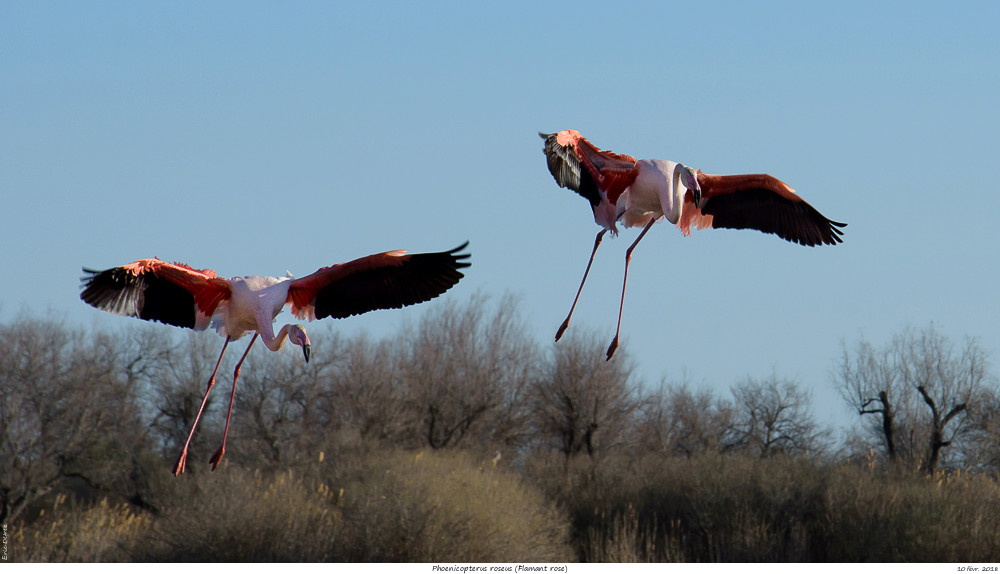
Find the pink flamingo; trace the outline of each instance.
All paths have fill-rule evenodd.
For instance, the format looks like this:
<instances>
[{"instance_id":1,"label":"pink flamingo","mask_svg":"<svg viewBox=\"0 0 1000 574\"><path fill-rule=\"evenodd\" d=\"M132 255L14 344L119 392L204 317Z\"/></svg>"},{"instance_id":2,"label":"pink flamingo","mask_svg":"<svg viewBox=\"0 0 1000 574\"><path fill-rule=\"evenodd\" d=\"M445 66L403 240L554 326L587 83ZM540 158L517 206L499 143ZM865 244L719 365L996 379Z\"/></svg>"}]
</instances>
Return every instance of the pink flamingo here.
<instances>
[{"instance_id":1,"label":"pink flamingo","mask_svg":"<svg viewBox=\"0 0 1000 574\"><path fill-rule=\"evenodd\" d=\"M566 319L557 331L557 342L568 326L597 249L607 231L617 234L616 222L628 227L642 227L640 234L626 251L625 272L616 334L607 352L607 360L611 358L618 346L628 268L632 252L654 223L663 218L678 226L686 237L692 226L702 229L716 228L755 229L806 246L840 243L844 224L828 219L795 193L793 188L767 174L709 175L676 162L664 160L637 160L633 157L599 149L573 129L551 134L538 133L545 141L544 150L550 172L561 187L574 190L590 202L595 220L602 228L596 237L592 253L576 296Z\"/></svg>"},{"instance_id":2,"label":"pink flamingo","mask_svg":"<svg viewBox=\"0 0 1000 574\"><path fill-rule=\"evenodd\" d=\"M213 270L197 270L183 264L172 264L156 259L147 259L102 271L84 268L81 299L95 308L112 313L199 330L213 325L225 341L189 435L173 469L175 475L184 473L189 444L204 408L228 344L253 330L253 337L236 366L222 444L210 459L214 471L223 457L240 368L258 335L269 350L278 351L286 341L301 347L306 361L310 359L310 340L301 324L286 324L275 335L272 324L285 305L290 305L292 314L303 321L328 317L343 318L378 309L398 308L430 300L450 289L464 276L459 270L469 266L468 253L459 253L467 247L467 242L451 251L410 255L403 251L390 251L323 268L303 278L254 276L218 278Z\"/></svg>"}]
</instances>

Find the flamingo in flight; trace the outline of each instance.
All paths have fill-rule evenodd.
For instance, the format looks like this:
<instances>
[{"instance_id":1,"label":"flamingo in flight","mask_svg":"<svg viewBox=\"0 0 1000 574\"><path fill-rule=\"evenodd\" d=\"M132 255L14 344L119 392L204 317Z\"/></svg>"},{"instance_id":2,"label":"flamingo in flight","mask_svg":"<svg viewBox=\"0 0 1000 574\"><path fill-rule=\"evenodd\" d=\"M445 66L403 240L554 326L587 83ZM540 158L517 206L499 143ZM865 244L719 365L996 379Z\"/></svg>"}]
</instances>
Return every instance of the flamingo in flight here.
<instances>
[{"instance_id":1,"label":"flamingo in flight","mask_svg":"<svg viewBox=\"0 0 1000 574\"><path fill-rule=\"evenodd\" d=\"M626 251L624 280L616 334L607 352L607 360L612 357L618 345L628 268L633 250L654 223L664 217L680 228L684 236L690 235L690 227L702 228L756 229L805 246L840 244L845 224L828 219L795 193L793 189L778 179L766 174L718 175L706 174L676 162L664 160L637 160L630 156L599 149L573 129L550 134L540 133L549 170L559 186L575 191L590 202L595 220L602 228L596 237L592 253L576 296L566 319L559 328L555 338L557 342L568 326L598 247L607 231L617 235L616 222L628 227L642 227L640 234Z\"/></svg>"},{"instance_id":2,"label":"flamingo in flight","mask_svg":"<svg viewBox=\"0 0 1000 574\"><path fill-rule=\"evenodd\" d=\"M291 305L291 312L302 321L328 317L343 318L379 309L399 308L427 301L447 291L464 276L459 270L468 266L467 242L453 250L435 253L408 254L404 251L390 251L323 268L303 278L250 276L222 279L213 270L197 270L183 264L146 259L102 271L83 268L81 299L95 308L112 313L204 331L211 323L225 339L218 361L208 382L204 397L186 442L173 469L174 476L184 472L189 445L211 390L228 344L252 330L253 337L235 368L233 385L222 444L210 459L213 470L218 467L225 452L225 446L240 369L258 335L269 350L277 351L288 341L301 347L307 363L310 357L310 340L301 324L286 324L275 335L272 324L285 305Z\"/></svg>"}]
</instances>

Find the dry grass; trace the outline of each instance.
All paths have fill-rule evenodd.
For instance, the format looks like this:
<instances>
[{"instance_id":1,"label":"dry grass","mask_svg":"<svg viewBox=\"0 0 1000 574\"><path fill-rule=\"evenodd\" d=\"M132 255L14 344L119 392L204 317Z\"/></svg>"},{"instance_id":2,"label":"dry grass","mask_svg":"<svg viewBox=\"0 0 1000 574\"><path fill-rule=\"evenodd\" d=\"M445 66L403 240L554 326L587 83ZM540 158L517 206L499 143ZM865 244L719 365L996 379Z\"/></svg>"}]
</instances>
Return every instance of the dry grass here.
<instances>
[{"instance_id":1,"label":"dry grass","mask_svg":"<svg viewBox=\"0 0 1000 574\"><path fill-rule=\"evenodd\" d=\"M344 482L343 501L344 519L352 524L349 538L343 545L345 559L355 561L381 560L396 561L524 562L563 561L572 559L568 539L568 524L540 492L527 486L514 476L494 469L486 461L477 463L464 453L420 451L416 453L394 453L368 458L355 476Z\"/></svg>"},{"instance_id":2,"label":"dry grass","mask_svg":"<svg viewBox=\"0 0 1000 574\"><path fill-rule=\"evenodd\" d=\"M884 472L863 468L842 466L835 469L824 502L829 511L820 534L829 537L828 553L833 556L847 556L856 560L935 562L997 562L1000 558L1000 486L994 477L979 474L938 472L933 476L904 472Z\"/></svg>"},{"instance_id":3,"label":"dry grass","mask_svg":"<svg viewBox=\"0 0 1000 574\"><path fill-rule=\"evenodd\" d=\"M906 472L888 472L875 468L843 465L825 466L806 459L703 456L692 459L657 459L634 464L608 465L588 483L560 495L573 520L577 551L583 561L851 561L987 562L1000 560L1000 489L993 478L958 473L930 478Z\"/></svg>"},{"instance_id":4,"label":"dry grass","mask_svg":"<svg viewBox=\"0 0 1000 574\"><path fill-rule=\"evenodd\" d=\"M134 558L145 561L322 561L335 559L337 545L343 525L335 495L323 485L296 475L293 470L270 476L230 466L222 471L173 482L174 490L168 498L172 503L162 518L155 522L151 535L137 546Z\"/></svg>"},{"instance_id":5,"label":"dry grass","mask_svg":"<svg viewBox=\"0 0 1000 574\"><path fill-rule=\"evenodd\" d=\"M959 472L929 476L863 464L824 465L805 458L700 457L605 460L598 465L571 465L567 472L556 458L549 465L536 459L521 477L464 453L375 451L319 461L294 471L266 475L229 464L216 473L197 473L154 486L165 510L159 515L137 513L125 505L99 504L76 508L60 496L29 526L15 526L10 533L9 557L16 561L306 561L454 562L677 561L995 562L1000 560L1000 487L994 477Z\"/></svg>"},{"instance_id":6,"label":"dry grass","mask_svg":"<svg viewBox=\"0 0 1000 574\"><path fill-rule=\"evenodd\" d=\"M269 475L229 465L217 472L187 475L178 480L163 481L157 496L167 502L161 515L136 514L126 506L110 506L105 502L83 511L57 502L29 526L15 529L9 554L16 561L74 562L109 561L368 561L391 562L418 561L532 562L572 560L567 522L543 496L513 475L476 462L462 453L408 453L382 452L334 462L328 460L299 471Z\"/></svg>"},{"instance_id":7,"label":"dry grass","mask_svg":"<svg viewBox=\"0 0 1000 574\"><path fill-rule=\"evenodd\" d=\"M105 499L90 508L78 509L67 505L65 496L59 495L51 505L41 511L41 515L31 527L13 529L10 536L8 554L11 561L24 562L106 562L130 560L129 548L134 540L146 537L149 532L151 521L149 516L137 514L126 505L110 505Z\"/></svg>"}]
</instances>

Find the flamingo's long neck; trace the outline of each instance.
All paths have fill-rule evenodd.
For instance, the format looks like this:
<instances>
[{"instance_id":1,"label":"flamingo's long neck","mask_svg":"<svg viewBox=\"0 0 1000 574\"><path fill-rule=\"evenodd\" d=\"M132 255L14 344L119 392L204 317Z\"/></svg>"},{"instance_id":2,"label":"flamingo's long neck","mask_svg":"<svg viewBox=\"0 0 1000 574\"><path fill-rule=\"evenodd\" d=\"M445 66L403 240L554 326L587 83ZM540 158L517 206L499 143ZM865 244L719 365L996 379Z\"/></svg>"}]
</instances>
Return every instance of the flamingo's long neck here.
<instances>
[{"instance_id":1,"label":"flamingo's long neck","mask_svg":"<svg viewBox=\"0 0 1000 574\"><path fill-rule=\"evenodd\" d=\"M291 326L290 324L285 324L279 331L275 337L271 329L260 329L258 332L263 343L272 351L277 351L281 349L285 343L288 337L288 333Z\"/></svg>"}]
</instances>

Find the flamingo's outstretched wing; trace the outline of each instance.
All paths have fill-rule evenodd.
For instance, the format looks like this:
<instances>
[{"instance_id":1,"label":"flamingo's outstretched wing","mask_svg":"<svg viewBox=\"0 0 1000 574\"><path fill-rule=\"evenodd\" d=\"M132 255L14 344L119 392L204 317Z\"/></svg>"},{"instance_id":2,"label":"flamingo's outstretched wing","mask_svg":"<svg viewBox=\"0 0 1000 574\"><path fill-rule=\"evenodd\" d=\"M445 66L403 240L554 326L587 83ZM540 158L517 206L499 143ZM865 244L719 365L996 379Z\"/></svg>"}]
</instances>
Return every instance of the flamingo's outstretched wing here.
<instances>
[{"instance_id":1,"label":"flamingo's outstretched wing","mask_svg":"<svg viewBox=\"0 0 1000 574\"><path fill-rule=\"evenodd\" d=\"M379 309L399 308L433 299L455 285L464 276L459 270L472 265L467 260L471 254L459 252L467 248L468 242L450 251L409 255L404 251L392 251L368 256L349 262L323 268L308 276L293 280L289 288L287 303L292 305L292 313L301 319L342 318Z\"/></svg>"},{"instance_id":2,"label":"flamingo's outstretched wing","mask_svg":"<svg viewBox=\"0 0 1000 574\"><path fill-rule=\"evenodd\" d=\"M754 229L767 233L775 234L785 240L807 246L826 244L832 245L842 242L843 228L846 224L828 219L799 196L788 186L774 177L764 174L728 175L714 175L698 173L698 182L702 191L700 210L695 210L686 216L699 227L742 229ZM685 204L685 210L695 207Z\"/></svg>"},{"instance_id":3,"label":"flamingo's outstretched wing","mask_svg":"<svg viewBox=\"0 0 1000 574\"><path fill-rule=\"evenodd\" d=\"M172 264L154 258L140 260L130 264L101 271L83 268L85 274L81 279L81 299L95 308L115 314L200 330L207 327L218 305L230 297L230 287L228 282L220 278L211 270L197 270L183 264Z\"/></svg>"},{"instance_id":4,"label":"flamingo's outstretched wing","mask_svg":"<svg viewBox=\"0 0 1000 574\"><path fill-rule=\"evenodd\" d=\"M549 170L558 184L562 187L574 190L589 201L592 207L599 205L603 198L614 205L621 194L635 179L638 173L637 163L633 157L599 149L574 130L566 130L551 134L538 133L545 142L543 150L546 156Z\"/></svg>"}]
</instances>

